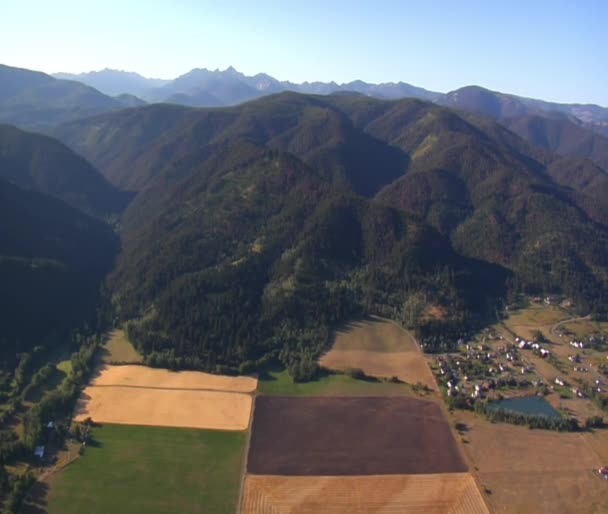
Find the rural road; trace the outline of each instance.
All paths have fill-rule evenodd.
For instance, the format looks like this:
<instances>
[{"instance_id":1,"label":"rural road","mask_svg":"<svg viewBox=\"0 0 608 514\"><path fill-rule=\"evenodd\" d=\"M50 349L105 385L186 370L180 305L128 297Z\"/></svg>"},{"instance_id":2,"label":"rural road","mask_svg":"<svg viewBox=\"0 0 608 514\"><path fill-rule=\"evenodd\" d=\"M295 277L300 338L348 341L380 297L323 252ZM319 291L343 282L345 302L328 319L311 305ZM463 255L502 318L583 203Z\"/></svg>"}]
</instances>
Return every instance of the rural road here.
<instances>
[{"instance_id":1,"label":"rural road","mask_svg":"<svg viewBox=\"0 0 608 514\"><path fill-rule=\"evenodd\" d=\"M580 321L589 320L591 319L591 315L587 315L583 317L578 317L570 318L563 320L562 320L555 324L551 327L550 332L554 336L555 332L559 326L572 322Z\"/></svg>"}]
</instances>

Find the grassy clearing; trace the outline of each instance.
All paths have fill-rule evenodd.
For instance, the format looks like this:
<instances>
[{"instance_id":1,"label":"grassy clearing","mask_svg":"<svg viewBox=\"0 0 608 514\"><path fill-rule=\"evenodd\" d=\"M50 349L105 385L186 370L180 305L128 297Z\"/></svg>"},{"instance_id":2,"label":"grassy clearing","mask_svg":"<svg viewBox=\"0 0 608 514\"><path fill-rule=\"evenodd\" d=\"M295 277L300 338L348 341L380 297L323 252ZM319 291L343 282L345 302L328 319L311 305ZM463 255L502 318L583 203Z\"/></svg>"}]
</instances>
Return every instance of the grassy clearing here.
<instances>
[{"instance_id":1,"label":"grassy clearing","mask_svg":"<svg viewBox=\"0 0 608 514\"><path fill-rule=\"evenodd\" d=\"M71 359L68 359L58 362L56 366L58 370L62 371L67 376L71 375L72 369L72 364Z\"/></svg>"},{"instance_id":2,"label":"grassy clearing","mask_svg":"<svg viewBox=\"0 0 608 514\"><path fill-rule=\"evenodd\" d=\"M132 343L128 340L124 331L120 329L116 329L110 333L108 340L101 349L101 357L104 363L108 364L117 363L129 363L133 364L142 363L143 359L142 355L137 352Z\"/></svg>"},{"instance_id":3,"label":"grassy clearing","mask_svg":"<svg viewBox=\"0 0 608 514\"><path fill-rule=\"evenodd\" d=\"M578 338L586 337L595 334L608 334L608 322L599 322L591 320L580 320L563 324L561 328L566 330L574 336Z\"/></svg>"},{"instance_id":4,"label":"grassy clearing","mask_svg":"<svg viewBox=\"0 0 608 514\"><path fill-rule=\"evenodd\" d=\"M246 433L133 426L106 425L95 429L93 435L97 443L87 448L85 455L59 473L54 479L49 492L48 514L105 514L114 512L124 514L164 514L176 512L184 514L223 514L235 512L238 499L241 467Z\"/></svg>"},{"instance_id":5,"label":"grassy clearing","mask_svg":"<svg viewBox=\"0 0 608 514\"><path fill-rule=\"evenodd\" d=\"M526 308L512 312L507 320L507 324L514 328L519 326L528 327L532 326L536 328L545 327L552 325L560 321L571 317L570 313L558 306L552 305L549 306L533 304Z\"/></svg>"},{"instance_id":6,"label":"grassy clearing","mask_svg":"<svg viewBox=\"0 0 608 514\"><path fill-rule=\"evenodd\" d=\"M394 383L385 381L359 380L343 374L323 372L317 380L304 383L294 383L286 370L271 370L260 375L258 390L260 394L275 395L308 395L312 396L335 395L360 395L364 396L383 395L405 395L412 394L411 386L401 383Z\"/></svg>"}]
</instances>

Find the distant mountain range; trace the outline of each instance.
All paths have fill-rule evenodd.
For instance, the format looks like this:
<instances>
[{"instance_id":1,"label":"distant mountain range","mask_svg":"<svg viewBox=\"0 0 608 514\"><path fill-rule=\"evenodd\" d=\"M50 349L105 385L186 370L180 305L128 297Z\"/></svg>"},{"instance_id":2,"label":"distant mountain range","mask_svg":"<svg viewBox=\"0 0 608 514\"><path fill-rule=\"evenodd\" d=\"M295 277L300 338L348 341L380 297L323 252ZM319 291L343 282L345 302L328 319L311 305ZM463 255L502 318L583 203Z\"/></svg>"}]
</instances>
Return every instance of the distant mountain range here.
<instances>
[{"instance_id":1,"label":"distant mountain range","mask_svg":"<svg viewBox=\"0 0 608 514\"><path fill-rule=\"evenodd\" d=\"M535 145L562 155L587 158L604 169L608 169L608 109L595 105L551 103L488 90L477 86L468 86L445 94L429 91L403 82L376 84L355 81L344 84L318 82L292 83L278 80L266 74L247 76L231 67L225 70L195 69L173 80L149 79L135 73L107 69L78 75L57 74L55 78L42 73L0 65L0 123L9 123L25 129L52 133L53 128L63 123L130 107L140 107L149 103L166 103L194 107L224 107L243 103L260 97L287 91L293 91L306 94L347 94L394 100L405 97L419 98L468 113L480 114L492 118Z\"/></svg>"},{"instance_id":2,"label":"distant mountain range","mask_svg":"<svg viewBox=\"0 0 608 514\"><path fill-rule=\"evenodd\" d=\"M287 81L280 81L266 74L262 73L252 76L247 76L231 67L224 70L195 69L172 80L148 79L135 73L108 69L80 74L60 73L53 75L57 78L78 81L93 87L106 94L114 96L123 93L135 95L149 102L167 102L199 107L227 106L233 105L262 96L288 90L310 94L329 94L341 91L357 92L369 96L388 99L407 97L415 97L434 101L440 98L441 94L430 91L402 82L394 83L372 84L361 81L338 84L334 82L306 82L298 84Z\"/></svg>"},{"instance_id":3,"label":"distant mountain range","mask_svg":"<svg viewBox=\"0 0 608 514\"><path fill-rule=\"evenodd\" d=\"M232 105L258 97L283 91L293 91L308 94L328 94L347 91L383 99L396 99L406 97L414 97L436 102L448 106L476 111L495 118L509 118L537 112L556 111L608 130L608 108L587 104L562 104L526 98L492 91L476 86L467 86L445 94L432 91L403 82L393 82L374 84L359 80L340 84L333 82L310 82L296 83L278 80L262 72L250 77L230 67L223 71L197 68L172 80L149 79L132 72L107 69L79 74L57 73L53 77L81 82L97 89L104 94L115 96L126 93L139 97L148 102L168 102L172 99L185 105L206 107Z\"/></svg>"}]
</instances>

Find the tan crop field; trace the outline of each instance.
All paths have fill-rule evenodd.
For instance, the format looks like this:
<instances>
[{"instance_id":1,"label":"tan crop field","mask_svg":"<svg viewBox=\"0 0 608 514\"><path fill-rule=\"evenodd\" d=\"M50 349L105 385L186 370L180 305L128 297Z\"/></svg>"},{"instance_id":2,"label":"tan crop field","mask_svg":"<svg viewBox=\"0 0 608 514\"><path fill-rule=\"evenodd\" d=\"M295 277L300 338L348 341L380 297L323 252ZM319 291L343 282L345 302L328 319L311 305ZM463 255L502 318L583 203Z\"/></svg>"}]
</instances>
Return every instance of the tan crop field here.
<instances>
[{"instance_id":1,"label":"tan crop field","mask_svg":"<svg viewBox=\"0 0 608 514\"><path fill-rule=\"evenodd\" d=\"M166 389L211 390L247 393L255 391L257 387L257 379L252 377L215 375L196 371L181 371L177 372L161 369L135 365L123 365L121 366L104 366L97 371L91 381L91 386L119 386Z\"/></svg>"},{"instance_id":2,"label":"tan crop field","mask_svg":"<svg viewBox=\"0 0 608 514\"><path fill-rule=\"evenodd\" d=\"M599 435L592 445L588 439L591 434L563 433L541 430L531 430L526 427L490 422L469 412L459 412L453 418L467 427L462 436L467 443L462 446L472 466L476 471L482 486L489 491L487 497L493 512L501 514L522 514L527 513L544 514L593 513L608 512L608 497L605 481L599 479L594 471L603 462L593 444L603 448L605 442Z\"/></svg>"},{"instance_id":3,"label":"tan crop field","mask_svg":"<svg viewBox=\"0 0 608 514\"><path fill-rule=\"evenodd\" d=\"M75 420L80 422L90 416L95 422L155 426L180 427L228 430L246 430L248 427L252 403L252 396L246 394L215 391L203 391L137 388L106 386L93 386L85 389L76 407Z\"/></svg>"},{"instance_id":4,"label":"tan crop field","mask_svg":"<svg viewBox=\"0 0 608 514\"><path fill-rule=\"evenodd\" d=\"M320 358L320 365L328 369L341 370L352 368L362 369L367 375L378 377L389 378L394 376L405 382L412 383L420 382L433 389L437 388L426 359L410 334L392 322L375 317L368 319L351 323L336 332L335 340L331 349Z\"/></svg>"},{"instance_id":5,"label":"tan crop field","mask_svg":"<svg viewBox=\"0 0 608 514\"><path fill-rule=\"evenodd\" d=\"M450 473L448 474L360 476L342 477L333 476L313 477L293 477L248 475L245 480L244 494L241 514L316 514L322 512L330 512L334 514L446 514L488 514L488 510L471 474L465 473Z\"/></svg>"},{"instance_id":6,"label":"tan crop field","mask_svg":"<svg viewBox=\"0 0 608 514\"><path fill-rule=\"evenodd\" d=\"M244 430L248 428L253 398L249 393L257 389L257 379L249 377L230 377L190 371L176 372L137 365L116 366L102 366L96 371L91 383L83 392L75 410L75 421L81 421L90 416L95 422L139 425L198 428L228 430Z\"/></svg>"}]
</instances>

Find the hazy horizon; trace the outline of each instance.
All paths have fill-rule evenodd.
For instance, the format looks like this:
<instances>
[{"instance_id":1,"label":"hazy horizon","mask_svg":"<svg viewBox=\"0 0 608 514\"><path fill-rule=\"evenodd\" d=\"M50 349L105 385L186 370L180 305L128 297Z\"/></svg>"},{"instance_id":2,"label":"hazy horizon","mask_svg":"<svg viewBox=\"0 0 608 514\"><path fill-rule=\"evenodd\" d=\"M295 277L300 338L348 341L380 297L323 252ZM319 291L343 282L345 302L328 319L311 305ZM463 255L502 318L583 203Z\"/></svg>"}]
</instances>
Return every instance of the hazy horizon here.
<instances>
[{"instance_id":1,"label":"hazy horizon","mask_svg":"<svg viewBox=\"0 0 608 514\"><path fill-rule=\"evenodd\" d=\"M253 4L239 0L224 5L189 0L144 2L140 0L124 3L112 0L100 4L67 0L50 3L39 0L25 0L3 6L4 29L0 36L0 48L9 49L0 59L4 64L51 73L82 73L106 68L135 72L146 77L170 80L195 68L225 69L231 66L249 76L264 72L282 81L347 83L359 79L369 83L404 82L436 92L447 92L468 85L478 85L493 90L563 103L590 103L608 106L608 72L603 54L608 42L604 26L608 16L608 4L593 0L577 5L564 1L539 1L532 4L519 0L503 4L490 4L476 0L457 2L384 2L372 5L365 2L311 2L286 8L276 1Z\"/></svg>"}]
</instances>

